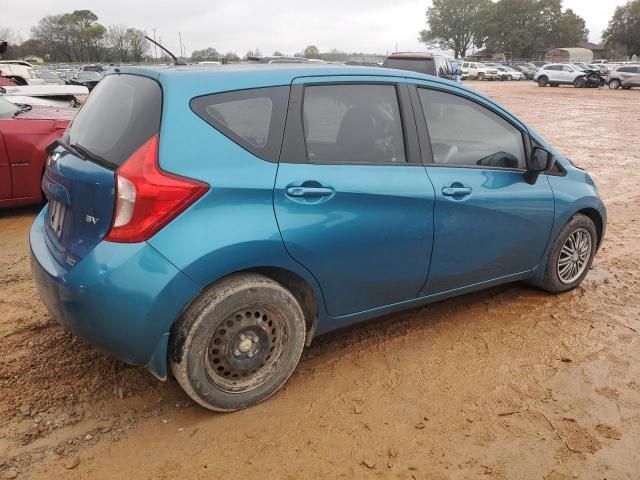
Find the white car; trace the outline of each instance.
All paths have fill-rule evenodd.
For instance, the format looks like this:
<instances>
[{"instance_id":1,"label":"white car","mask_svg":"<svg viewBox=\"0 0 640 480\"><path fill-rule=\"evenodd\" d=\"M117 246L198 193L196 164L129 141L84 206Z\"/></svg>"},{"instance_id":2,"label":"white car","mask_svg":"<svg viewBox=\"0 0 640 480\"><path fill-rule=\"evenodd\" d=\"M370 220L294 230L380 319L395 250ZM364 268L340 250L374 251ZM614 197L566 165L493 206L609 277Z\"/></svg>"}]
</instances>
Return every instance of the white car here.
<instances>
[{"instance_id":1,"label":"white car","mask_svg":"<svg viewBox=\"0 0 640 480\"><path fill-rule=\"evenodd\" d=\"M33 66L27 62L16 60L5 60L0 62L0 71L7 77L12 79L20 85L42 85L46 83L43 79L38 78L34 71Z\"/></svg>"},{"instance_id":2,"label":"white car","mask_svg":"<svg viewBox=\"0 0 640 480\"><path fill-rule=\"evenodd\" d=\"M510 67L506 66L498 66L496 67L504 79L505 75L507 80L517 80L517 81L525 79L525 77L523 73Z\"/></svg>"},{"instance_id":3,"label":"white car","mask_svg":"<svg viewBox=\"0 0 640 480\"><path fill-rule=\"evenodd\" d=\"M581 86L580 81L584 82L584 71L575 65L567 64L548 64L539 69L534 76L533 80L537 82L540 87L550 86L555 87L562 85L568 85Z\"/></svg>"},{"instance_id":4,"label":"white car","mask_svg":"<svg viewBox=\"0 0 640 480\"><path fill-rule=\"evenodd\" d=\"M498 70L494 67L488 67L482 63L474 62L463 62L461 70L462 72L462 79L477 79L482 80L486 79L491 80L498 78Z\"/></svg>"}]
</instances>

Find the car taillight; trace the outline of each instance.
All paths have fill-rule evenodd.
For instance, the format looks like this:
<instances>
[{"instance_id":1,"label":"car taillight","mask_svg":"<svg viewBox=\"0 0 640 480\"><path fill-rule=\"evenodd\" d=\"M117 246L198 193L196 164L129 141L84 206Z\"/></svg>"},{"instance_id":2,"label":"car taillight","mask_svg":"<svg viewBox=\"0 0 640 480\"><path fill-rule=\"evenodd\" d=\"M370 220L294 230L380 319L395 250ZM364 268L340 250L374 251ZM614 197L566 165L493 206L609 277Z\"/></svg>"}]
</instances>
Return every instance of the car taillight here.
<instances>
[{"instance_id":1,"label":"car taillight","mask_svg":"<svg viewBox=\"0 0 640 480\"><path fill-rule=\"evenodd\" d=\"M162 171L158 164L158 156L159 134L156 134L141 146L116 172L116 199L115 212L111 228L104 239L113 242L133 243L147 240L161 229L208 191L209 185L199 181Z\"/></svg>"}]
</instances>

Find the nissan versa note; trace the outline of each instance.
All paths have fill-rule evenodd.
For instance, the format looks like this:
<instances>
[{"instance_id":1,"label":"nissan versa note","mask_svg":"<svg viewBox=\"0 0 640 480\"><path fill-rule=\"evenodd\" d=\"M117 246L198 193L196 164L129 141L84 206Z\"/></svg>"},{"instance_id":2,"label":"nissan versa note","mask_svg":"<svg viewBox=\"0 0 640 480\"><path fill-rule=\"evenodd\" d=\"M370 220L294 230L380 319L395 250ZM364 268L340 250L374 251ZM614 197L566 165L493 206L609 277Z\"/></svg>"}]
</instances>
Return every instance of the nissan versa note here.
<instances>
[{"instance_id":1,"label":"nissan versa note","mask_svg":"<svg viewBox=\"0 0 640 480\"><path fill-rule=\"evenodd\" d=\"M390 69L317 65L248 65L211 69L172 67L157 70L123 66L99 83L61 139L50 146L42 187L49 201L30 230L32 268L42 300L54 318L80 336L130 364L143 365L163 380L170 370L187 394L203 407L220 411L234 411L268 398L285 383L314 336L387 313L503 283L524 280L554 294L574 289L584 280L605 233L606 211L591 176L561 155L507 110L476 92L432 76Z\"/></svg>"}]
</instances>

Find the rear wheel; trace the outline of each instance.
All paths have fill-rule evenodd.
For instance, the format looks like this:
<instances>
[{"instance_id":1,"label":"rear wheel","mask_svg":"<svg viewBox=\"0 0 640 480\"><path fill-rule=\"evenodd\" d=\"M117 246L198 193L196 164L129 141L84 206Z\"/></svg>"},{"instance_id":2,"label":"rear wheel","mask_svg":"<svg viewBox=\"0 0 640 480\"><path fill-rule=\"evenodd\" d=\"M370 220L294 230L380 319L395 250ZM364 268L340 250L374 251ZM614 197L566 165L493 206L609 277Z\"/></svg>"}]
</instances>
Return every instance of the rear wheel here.
<instances>
[{"instance_id":1,"label":"rear wheel","mask_svg":"<svg viewBox=\"0 0 640 480\"><path fill-rule=\"evenodd\" d=\"M577 77L574 81L574 87L579 88L584 88L586 84L586 78L583 76L579 76L581 77Z\"/></svg>"},{"instance_id":2,"label":"rear wheel","mask_svg":"<svg viewBox=\"0 0 640 480\"><path fill-rule=\"evenodd\" d=\"M175 378L186 393L195 401L206 408L218 411L234 411L250 406L266 399L279 390L293 372L300 358L305 342L305 320L301 307L293 295L280 284L264 276L256 274L242 274L227 278L205 292L188 310L173 329L171 345L170 362Z\"/></svg>"},{"instance_id":3,"label":"rear wheel","mask_svg":"<svg viewBox=\"0 0 640 480\"><path fill-rule=\"evenodd\" d=\"M621 87L621 83L619 79L612 79L609 83L609 88L612 89L617 89Z\"/></svg>"},{"instance_id":4,"label":"rear wheel","mask_svg":"<svg viewBox=\"0 0 640 480\"><path fill-rule=\"evenodd\" d=\"M597 241L597 233L593 221L587 216L577 213L560 232L548 255L544 278L541 285L542 288L552 293L561 293L574 289L579 286L586 276L591 266L596 251Z\"/></svg>"},{"instance_id":5,"label":"rear wheel","mask_svg":"<svg viewBox=\"0 0 640 480\"><path fill-rule=\"evenodd\" d=\"M542 76L538 78L537 82L540 87L544 87L548 85L548 77L544 76Z\"/></svg>"},{"instance_id":6,"label":"rear wheel","mask_svg":"<svg viewBox=\"0 0 640 480\"><path fill-rule=\"evenodd\" d=\"M485 74L481 72L477 74L479 75L477 76L478 80L484 80L485 78Z\"/></svg>"}]
</instances>

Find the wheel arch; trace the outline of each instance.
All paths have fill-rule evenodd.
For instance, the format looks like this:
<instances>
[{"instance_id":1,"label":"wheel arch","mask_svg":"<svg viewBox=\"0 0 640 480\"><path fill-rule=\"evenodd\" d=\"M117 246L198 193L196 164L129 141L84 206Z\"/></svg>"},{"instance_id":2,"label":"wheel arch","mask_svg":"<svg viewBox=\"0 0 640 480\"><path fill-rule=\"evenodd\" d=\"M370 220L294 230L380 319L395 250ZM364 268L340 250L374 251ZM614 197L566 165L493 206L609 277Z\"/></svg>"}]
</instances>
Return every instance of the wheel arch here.
<instances>
[{"instance_id":1,"label":"wheel arch","mask_svg":"<svg viewBox=\"0 0 640 480\"><path fill-rule=\"evenodd\" d=\"M307 334L306 339L306 345L309 346L315 333L317 325L319 313L319 301L313 287L300 275L290 270L279 267L258 267L236 272L234 274L251 273L258 273L266 276L279 283L292 293L302 308L305 320Z\"/></svg>"},{"instance_id":2,"label":"wheel arch","mask_svg":"<svg viewBox=\"0 0 640 480\"><path fill-rule=\"evenodd\" d=\"M576 212L576 214L582 214L586 216L592 220L596 228L597 236L597 248L599 248L601 244L603 239L604 230L604 222L602 217L600 213L597 209L588 207L589 208L584 208Z\"/></svg>"},{"instance_id":3,"label":"wheel arch","mask_svg":"<svg viewBox=\"0 0 640 480\"><path fill-rule=\"evenodd\" d=\"M306 345L309 346L316 332L319 318L325 315L324 308L324 298L319 286L311 276L286 267L269 265L243 268L232 271L220 276L203 287L183 308L180 315L175 318L170 328L172 338L176 324L185 312L207 291L229 277L253 273L261 274L277 282L291 292L300 304L305 318L306 330Z\"/></svg>"}]
</instances>

